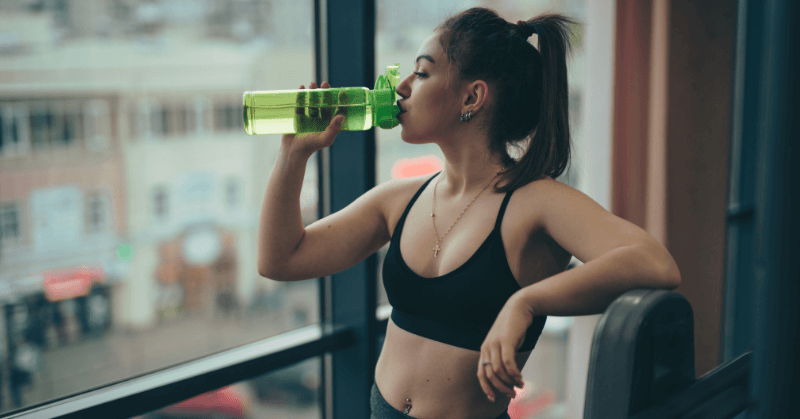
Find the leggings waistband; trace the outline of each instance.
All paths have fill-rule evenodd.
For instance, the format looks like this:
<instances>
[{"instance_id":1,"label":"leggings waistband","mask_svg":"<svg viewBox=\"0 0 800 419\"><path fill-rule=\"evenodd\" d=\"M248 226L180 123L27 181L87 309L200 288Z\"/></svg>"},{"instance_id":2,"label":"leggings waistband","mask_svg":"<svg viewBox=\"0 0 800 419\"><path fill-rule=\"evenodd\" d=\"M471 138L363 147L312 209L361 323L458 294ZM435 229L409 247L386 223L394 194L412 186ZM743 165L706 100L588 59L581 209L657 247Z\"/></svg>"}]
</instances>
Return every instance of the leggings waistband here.
<instances>
[{"instance_id":1,"label":"leggings waistband","mask_svg":"<svg viewBox=\"0 0 800 419\"><path fill-rule=\"evenodd\" d=\"M370 419L418 419L416 418L396 409L385 400L379 390L376 383L374 383L371 389L370 402L370 411L371 409ZM507 412L505 412L495 419L511 419Z\"/></svg>"}]
</instances>

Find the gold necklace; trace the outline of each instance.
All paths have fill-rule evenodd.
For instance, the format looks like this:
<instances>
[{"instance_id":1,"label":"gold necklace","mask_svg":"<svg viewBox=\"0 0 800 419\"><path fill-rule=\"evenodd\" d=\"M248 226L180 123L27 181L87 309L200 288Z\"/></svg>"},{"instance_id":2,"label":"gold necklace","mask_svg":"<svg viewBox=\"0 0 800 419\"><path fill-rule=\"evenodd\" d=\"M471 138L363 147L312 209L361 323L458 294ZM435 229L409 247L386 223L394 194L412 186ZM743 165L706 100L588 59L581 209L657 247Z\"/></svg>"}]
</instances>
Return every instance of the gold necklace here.
<instances>
[{"instance_id":1,"label":"gold necklace","mask_svg":"<svg viewBox=\"0 0 800 419\"><path fill-rule=\"evenodd\" d=\"M434 250L434 257L437 257L441 242L448 233L457 222L463 214L475 200L494 180L501 173L497 173L495 177L479 192L461 213L443 236L439 239L438 233L436 229L435 222L435 211L436 189L441 178L438 178L434 187L434 194L432 206L432 213L431 215L435 233L437 238L437 244Z\"/></svg>"}]
</instances>

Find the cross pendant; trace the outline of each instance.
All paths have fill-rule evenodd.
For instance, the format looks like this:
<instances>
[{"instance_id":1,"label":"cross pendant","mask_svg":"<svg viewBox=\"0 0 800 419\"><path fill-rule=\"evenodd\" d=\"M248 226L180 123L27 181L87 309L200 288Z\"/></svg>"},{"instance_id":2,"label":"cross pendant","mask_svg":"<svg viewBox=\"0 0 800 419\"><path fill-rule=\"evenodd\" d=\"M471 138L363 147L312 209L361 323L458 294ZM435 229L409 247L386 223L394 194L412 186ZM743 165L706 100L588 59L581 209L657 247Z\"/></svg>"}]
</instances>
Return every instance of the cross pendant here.
<instances>
[{"instance_id":1,"label":"cross pendant","mask_svg":"<svg viewBox=\"0 0 800 419\"><path fill-rule=\"evenodd\" d=\"M440 249L439 245L437 244L434 250L434 257L437 257L438 252Z\"/></svg>"}]
</instances>

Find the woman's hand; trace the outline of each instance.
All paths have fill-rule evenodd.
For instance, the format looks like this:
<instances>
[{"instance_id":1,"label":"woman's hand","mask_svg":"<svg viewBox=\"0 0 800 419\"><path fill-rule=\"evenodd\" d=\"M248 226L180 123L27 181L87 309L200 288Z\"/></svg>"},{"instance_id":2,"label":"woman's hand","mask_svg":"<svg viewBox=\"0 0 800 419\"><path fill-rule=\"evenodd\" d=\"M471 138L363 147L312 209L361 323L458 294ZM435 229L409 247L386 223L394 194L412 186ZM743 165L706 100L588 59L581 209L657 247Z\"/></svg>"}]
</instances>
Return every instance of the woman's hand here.
<instances>
[{"instance_id":1,"label":"woman's hand","mask_svg":"<svg viewBox=\"0 0 800 419\"><path fill-rule=\"evenodd\" d=\"M318 150L329 146L333 144L335 138L341 130L341 124L345 115L337 115L333 119L333 110L328 108L310 109L309 115L305 115L304 107L297 107L297 117L298 125L305 125L312 124L317 121L331 119L330 123L324 131L301 134L284 134L282 137L282 146L288 147L289 150L300 152L309 156ZM326 89L332 87L324 80L320 88ZM311 89L318 89L316 83L312 82L309 87ZM322 99L323 103L332 103L332 100L327 100ZM304 85L300 85L300 89L305 89ZM320 105L321 103L314 103L314 105ZM299 99L304 97L299 95Z\"/></svg>"},{"instance_id":2,"label":"woman's hand","mask_svg":"<svg viewBox=\"0 0 800 419\"><path fill-rule=\"evenodd\" d=\"M521 300L512 296L506 303L500 312L481 347L477 376L484 391L492 402L496 401L495 394L495 389L507 395L511 398L515 398L514 384L522 388L524 384L515 359L517 351L524 341L528 327L532 324L534 314L531 308ZM482 365L486 361L492 362L490 364Z\"/></svg>"}]
</instances>

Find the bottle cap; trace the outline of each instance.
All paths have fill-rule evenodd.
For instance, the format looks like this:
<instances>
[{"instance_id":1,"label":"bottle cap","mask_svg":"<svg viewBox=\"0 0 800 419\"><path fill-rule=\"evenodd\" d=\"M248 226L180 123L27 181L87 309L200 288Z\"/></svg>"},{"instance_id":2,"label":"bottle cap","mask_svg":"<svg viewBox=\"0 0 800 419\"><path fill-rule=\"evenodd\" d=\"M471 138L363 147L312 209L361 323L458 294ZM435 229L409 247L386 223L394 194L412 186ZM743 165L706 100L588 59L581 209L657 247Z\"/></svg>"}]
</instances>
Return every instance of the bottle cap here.
<instances>
[{"instance_id":1,"label":"bottle cap","mask_svg":"<svg viewBox=\"0 0 800 419\"><path fill-rule=\"evenodd\" d=\"M400 109L396 102L397 100L396 87L399 83L399 73L398 69L400 64L387 66L386 75L379 75L376 81L374 92L374 97L375 103L373 107L373 125L385 129L390 129L395 127L400 124L396 117L400 113Z\"/></svg>"}]
</instances>

